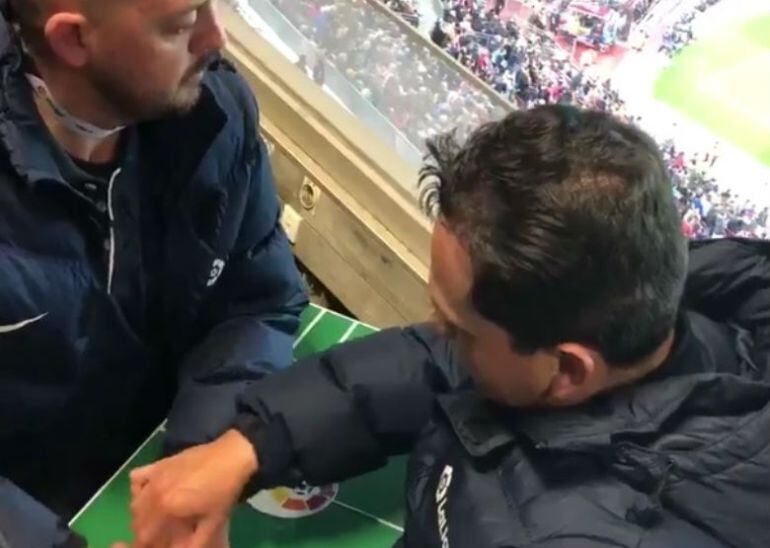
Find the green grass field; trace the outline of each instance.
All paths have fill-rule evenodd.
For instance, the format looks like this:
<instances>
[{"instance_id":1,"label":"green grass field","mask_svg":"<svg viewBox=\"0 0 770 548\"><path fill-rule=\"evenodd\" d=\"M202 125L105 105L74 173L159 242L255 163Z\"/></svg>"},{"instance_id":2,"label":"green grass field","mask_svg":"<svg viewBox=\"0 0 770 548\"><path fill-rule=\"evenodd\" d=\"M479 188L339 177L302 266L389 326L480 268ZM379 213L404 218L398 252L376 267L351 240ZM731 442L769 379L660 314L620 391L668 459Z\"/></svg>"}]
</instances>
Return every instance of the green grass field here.
<instances>
[{"instance_id":1,"label":"green grass field","mask_svg":"<svg viewBox=\"0 0 770 548\"><path fill-rule=\"evenodd\" d=\"M770 166L770 12L716 31L704 38L696 41L678 54L668 68L660 75L655 87L655 98L675 108L689 118L701 124L723 139L741 148L765 164Z\"/></svg>"}]
</instances>

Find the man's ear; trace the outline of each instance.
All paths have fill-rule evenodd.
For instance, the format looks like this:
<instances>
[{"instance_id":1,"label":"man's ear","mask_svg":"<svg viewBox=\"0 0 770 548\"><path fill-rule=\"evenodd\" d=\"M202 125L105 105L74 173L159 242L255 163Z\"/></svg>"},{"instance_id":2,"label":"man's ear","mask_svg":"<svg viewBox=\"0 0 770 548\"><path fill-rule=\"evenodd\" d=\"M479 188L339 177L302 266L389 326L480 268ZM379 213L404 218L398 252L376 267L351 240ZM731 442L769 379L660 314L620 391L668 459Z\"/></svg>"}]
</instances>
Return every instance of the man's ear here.
<instances>
[{"instance_id":1,"label":"man's ear","mask_svg":"<svg viewBox=\"0 0 770 548\"><path fill-rule=\"evenodd\" d=\"M546 404L556 407L578 404L590 398L602 384L600 367L595 352L583 345L576 343L561 343L556 348L558 355L558 370L554 376L545 397Z\"/></svg>"},{"instance_id":2,"label":"man's ear","mask_svg":"<svg viewBox=\"0 0 770 548\"><path fill-rule=\"evenodd\" d=\"M84 45L82 32L86 21L84 16L78 13L70 12L61 12L53 15L48 19L44 28L45 36L51 50L56 56L66 63L74 67L82 67L87 62L88 52Z\"/></svg>"}]
</instances>

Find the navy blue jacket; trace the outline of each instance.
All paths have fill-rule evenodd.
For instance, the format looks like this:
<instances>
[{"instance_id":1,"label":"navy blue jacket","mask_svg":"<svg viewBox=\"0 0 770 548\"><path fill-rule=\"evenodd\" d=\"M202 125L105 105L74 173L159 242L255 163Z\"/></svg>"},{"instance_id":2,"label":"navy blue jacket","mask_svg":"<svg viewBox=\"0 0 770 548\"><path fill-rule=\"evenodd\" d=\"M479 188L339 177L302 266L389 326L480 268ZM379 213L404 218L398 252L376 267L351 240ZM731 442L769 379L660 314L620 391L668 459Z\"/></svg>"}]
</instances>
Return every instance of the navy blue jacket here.
<instances>
[{"instance_id":1,"label":"navy blue jacket","mask_svg":"<svg viewBox=\"0 0 770 548\"><path fill-rule=\"evenodd\" d=\"M259 455L260 469L251 489L305 480L314 485L341 480L382 466L390 455L410 453L406 486L406 520L402 548L573 548L606 547L643 548L768 548L770 539L770 242L724 240L694 244L690 256L690 270L672 352L661 367L643 380L577 406L549 411L502 408L482 399L472 385L452 343L424 326L388 330L332 349L255 383L243 394L236 426L252 441Z\"/></svg>"},{"instance_id":2,"label":"navy blue jacket","mask_svg":"<svg viewBox=\"0 0 770 548\"><path fill-rule=\"evenodd\" d=\"M265 148L257 133L258 111L245 81L224 63L206 73L200 104L184 116L139 125L128 131L121 170L110 183L106 205L89 200L72 180L87 177L55 143L40 119L21 68L21 52L6 19L0 18L0 544L32 548L63 543L67 536L56 515L67 518L129 454L149 432L169 414L167 451L213 439L234 420L236 397L251 380L290 363L293 335L307 298L287 240L279 224L279 205Z\"/></svg>"}]
</instances>

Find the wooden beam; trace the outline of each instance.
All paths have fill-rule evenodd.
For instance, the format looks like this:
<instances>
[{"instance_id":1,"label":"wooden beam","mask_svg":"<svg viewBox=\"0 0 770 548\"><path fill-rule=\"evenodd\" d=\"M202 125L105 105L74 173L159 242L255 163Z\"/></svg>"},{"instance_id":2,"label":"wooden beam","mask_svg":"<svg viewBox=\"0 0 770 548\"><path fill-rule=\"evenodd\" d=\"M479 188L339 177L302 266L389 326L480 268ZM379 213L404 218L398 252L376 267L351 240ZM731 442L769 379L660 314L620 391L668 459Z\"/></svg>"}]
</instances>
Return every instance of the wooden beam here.
<instances>
[{"instance_id":1,"label":"wooden beam","mask_svg":"<svg viewBox=\"0 0 770 548\"><path fill-rule=\"evenodd\" d=\"M426 320L430 308L427 297L428 253L431 223L420 213L413 193L404 189L415 185L417 172L388 145L378 139L358 120L327 95L246 24L237 13L225 5L223 11L229 42L226 52L259 98L262 132L269 146L278 188L282 200L301 216L295 238L295 254L343 304L364 321L381 327Z\"/></svg>"},{"instance_id":2,"label":"wooden beam","mask_svg":"<svg viewBox=\"0 0 770 548\"><path fill-rule=\"evenodd\" d=\"M263 119L263 134L272 151L271 160L282 200L302 217L295 244L295 251L298 257L340 301L362 320L381 326L388 326L425 320L430 310L426 290L428 272L426 265L411 253L389 230L375 219L326 173L322 167L302 151L270 119Z\"/></svg>"},{"instance_id":3,"label":"wooden beam","mask_svg":"<svg viewBox=\"0 0 770 548\"><path fill-rule=\"evenodd\" d=\"M389 302L369 286L367 282L334 248L321 233L308 223L303 223L300 227L295 247L295 252L302 262L318 279L330 281L334 287L333 294L361 320L367 323L384 327L403 325L421 319L405 317Z\"/></svg>"},{"instance_id":4,"label":"wooden beam","mask_svg":"<svg viewBox=\"0 0 770 548\"><path fill-rule=\"evenodd\" d=\"M249 83L257 96L264 116L274 121L304 151L313 158L320 159L331 177L361 204L365 204L372 215L396 234L418 256L427 257L429 240L430 224L419 210L414 193L418 171L398 155L392 147L383 142L287 60L259 35L230 7L224 4L222 10L229 41L226 53Z\"/></svg>"}]
</instances>

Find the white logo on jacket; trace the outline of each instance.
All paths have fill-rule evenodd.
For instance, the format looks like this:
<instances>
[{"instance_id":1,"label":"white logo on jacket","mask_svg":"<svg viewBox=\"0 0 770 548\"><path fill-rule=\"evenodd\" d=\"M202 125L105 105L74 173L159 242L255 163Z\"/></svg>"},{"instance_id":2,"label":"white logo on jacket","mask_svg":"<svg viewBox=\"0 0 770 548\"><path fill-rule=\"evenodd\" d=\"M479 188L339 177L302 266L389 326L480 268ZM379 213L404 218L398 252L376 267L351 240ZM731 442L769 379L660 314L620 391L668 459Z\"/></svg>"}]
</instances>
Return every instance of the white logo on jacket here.
<instances>
[{"instance_id":1,"label":"white logo on jacket","mask_svg":"<svg viewBox=\"0 0 770 548\"><path fill-rule=\"evenodd\" d=\"M207 287L211 287L216 284L223 271L225 266L225 262L220 259L215 259L212 264L207 283Z\"/></svg>"},{"instance_id":2,"label":"white logo on jacket","mask_svg":"<svg viewBox=\"0 0 770 548\"><path fill-rule=\"evenodd\" d=\"M453 466L447 465L442 472L436 492L437 512L438 529L441 540L441 544L442 548L449 548L449 531L448 522L446 514L446 507L448 491L452 481L453 471Z\"/></svg>"}]
</instances>

